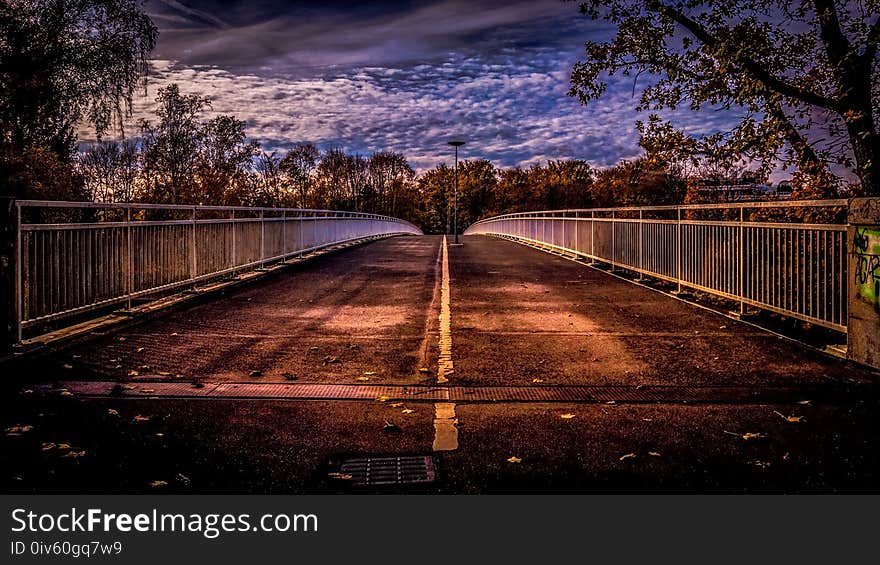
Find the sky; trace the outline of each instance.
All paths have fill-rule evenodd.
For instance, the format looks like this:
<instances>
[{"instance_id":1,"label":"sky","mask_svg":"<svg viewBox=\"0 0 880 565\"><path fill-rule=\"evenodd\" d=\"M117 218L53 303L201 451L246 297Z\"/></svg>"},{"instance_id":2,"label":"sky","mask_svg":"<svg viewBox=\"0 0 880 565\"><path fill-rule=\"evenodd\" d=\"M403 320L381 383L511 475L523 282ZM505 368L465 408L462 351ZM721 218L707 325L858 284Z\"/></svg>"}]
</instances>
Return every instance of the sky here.
<instances>
[{"instance_id":1,"label":"sky","mask_svg":"<svg viewBox=\"0 0 880 565\"><path fill-rule=\"evenodd\" d=\"M283 150L299 142L313 142L322 149L341 147L351 153L366 154L382 150L402 151L418 171L451 160L447 140L458 137L468 142L459 154L463 159L487 158L500 167L523 166L552 159L583 159L600 168L640 155L635 122L638 118L631 77L612 80L605 96L586 107L567 95L571 68L580 56L585 40L611 37L612 28L579 14L577 3L558 0L432 0L392 2L245 0L148 0L144 6L160 30L147 93L136 101L135 117L148 116L157 89L171 82L179 82L182 92L210 96L213 113L233 114L247 122L247 134L268 149ZM687 110L676 113L675 124L694 134L728 129L737 117L725 112L693 113Z\"/></svg>"}]
</instances>

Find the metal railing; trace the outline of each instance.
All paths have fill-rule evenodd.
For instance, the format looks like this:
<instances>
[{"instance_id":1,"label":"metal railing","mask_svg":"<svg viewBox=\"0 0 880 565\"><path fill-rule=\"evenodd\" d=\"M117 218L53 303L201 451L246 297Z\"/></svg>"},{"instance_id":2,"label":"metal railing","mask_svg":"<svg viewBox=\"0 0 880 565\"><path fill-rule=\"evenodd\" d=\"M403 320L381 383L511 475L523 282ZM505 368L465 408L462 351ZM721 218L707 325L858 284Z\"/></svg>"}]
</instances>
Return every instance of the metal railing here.
<instances>
[{"instance_id":1,"label":"metal railing","mask_svg":"<svg viewBox=\"0 0 880 565\"><path fill-rule=\"evenodd\" d=\"M741 312L748 305L788 316L843 332L847 332L847 250L845 213L848 200L834 200L743 203L545 211L503 215L476 222L465 230L466 235L487 234L540 245L676 284L739 302Z\"/></svg>"},{"instance_id":2,"label":"metal railing","mask_svg":"<svg viewBox=\"0 0 880 565\"><path fill-rule=\"evenodd\" d=\"M236 207L41 201L17 201L16 304L18 341L26 329L139 298L278 262L322 248L369 237L402 234L422 234L421 230L409 222L382 215L326 210Z\"/></svg>"}]
</instances>

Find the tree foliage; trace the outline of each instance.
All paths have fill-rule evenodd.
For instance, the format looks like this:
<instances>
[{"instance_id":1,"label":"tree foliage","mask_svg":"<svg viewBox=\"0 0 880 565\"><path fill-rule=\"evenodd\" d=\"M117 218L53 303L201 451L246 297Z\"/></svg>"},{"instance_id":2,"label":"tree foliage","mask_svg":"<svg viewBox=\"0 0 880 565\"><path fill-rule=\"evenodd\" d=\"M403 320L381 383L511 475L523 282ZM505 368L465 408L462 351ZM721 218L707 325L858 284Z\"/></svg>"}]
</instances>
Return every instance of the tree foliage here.
<instances>
[{"instance_id":1,"label":"tree foliage","mask_svg":"<svg viewBox=\"0 0 880 565\"><path fill-rule=\"evenodd\" d=\"M157 29L135 0L4 0L0 5L0 136L10 152L21 152L27 147L41 147L54 151L62 161L69 159L73 151L76 127L83 121L90 123L101 137L114 123L119 124L130 107L134 90L147 73L147 56L156 43Z\"/></svg>"},{"instance_id":2,"label":"tree foliage","mask_svg":"<svg viewBox=\"0 0 880 565\"><path fill-rule=\"evenodd\" d=\"M653 78L642 82L638 110L657 111L685 106L695 110L726 108L740 111L743 117L734 129L693 138L655 116L640 125L644 146L651 152L663 153L666 160L701 156L731 164L742 157L758 161L766 171L778 161L798 167L801 181L823 194L833 183L826 163L833 162L848 166L859 179L866 193L880 196L880 139L877 129L880 94L877 47L880 42L880 4L875 0L845 2L838 0L803 0L795 3L784 0L591 0L580 4L583 14L615 24L617 33L609 42L587 41L584 61L577 63L572 72L570 94L587 104L605 94L608 75L623 74L635 82L643 73Z\"/></svg>"}]
</instances>

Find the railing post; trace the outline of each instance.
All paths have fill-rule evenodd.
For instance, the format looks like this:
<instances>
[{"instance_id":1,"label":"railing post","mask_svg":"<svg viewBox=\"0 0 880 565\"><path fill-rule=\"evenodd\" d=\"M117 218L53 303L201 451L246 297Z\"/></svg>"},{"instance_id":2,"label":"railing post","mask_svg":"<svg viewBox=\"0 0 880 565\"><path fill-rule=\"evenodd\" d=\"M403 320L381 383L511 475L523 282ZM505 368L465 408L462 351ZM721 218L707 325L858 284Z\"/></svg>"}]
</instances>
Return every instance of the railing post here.
<instances>
[{"instance_id":1,"label":"railing post","mask_svg":"<svg viewBox=\"0 0 880 565\"><path fill-rule=\"evenodd\" d=\"M643 258L644 254L643 249L643 210L639 209L639 269L643 272L640 272L638 279L644 279L644 262Z\"/></svg>"},{"instance_id":2,"label":"railing post","mask_svg":"<svg viewBox=\"0 0 880 565\"><path fill-rule=\"evenodd\" d=\"M676 268L677 292L681 294L682 288L682 283L681 285L682 278L681 274L682 266L681 241L681 210L680 206L676 206L677 217L676 232Z\"/></svg>"},{"instance_id":3,"label":"railing post","mask_svg":"<svg viewBox=\"0 0 880 565\"><path fill-rule=\"evenodd\" d=\"M286 210L282 210L282 223L281 252L282 262L286 260L286 248L287 250L286 241Z\"/></svg>"},{"instance_id":4,"label":"railing post","mask_svg":"<svg viewBox=\"0 0 880 565\"><path fill-rule=\"evenodd\" d=\"M738 238L739 252L738 267L739 283L738 287L739 301L739 314L744 315L744 280L745 280L744 265L744 207L740 205L739 212L739 234Z\"/></svg>"},{"instance_id":5,"label":"railing post","mask_svg":"<svg viewBox=\"0 0 880 565\"><path fill-rule=\"evenodd\" d=\"M134 280L133 252L131 226L131 207L127 205L125 209L126 215L126 270L125 274L126 278L126 292L127 296L126 305L127 309L131 310L131 297L134 287Z\"/></svg>"},{"instance_id":6,"label":"railing post","mask_svg":"<svg viewBox=\"0 0 880 565\"><path fill-rule=\"evenodd\" d=\"M189 267L190 271L190 278L191 280L196 278L197 269L196 246L196 224L197 210L195 206L192 208L191 225L192 226L191 233L190 256L190 263Z\"/></svg>"},{"instance_id":7,"label":"railing post","mask_svg":"<svg viewBox=\"0 0 880 565\"><path fill-rule=\"evenodd\" d=\"M234 208L230 213L230 222L232 234L232 263L231 261L232 276L234 276L237 268L237 251L236 247L237 243L237 238L236 234L237 230L237 225Z\"/></svg>"},{"instance_id":8,"label":"railing post","mask_svg":"<svg viewBox=\"0 0 880 565\"><path fill-rule=\"evenodd\" d=\"M591 220L590 224L591 230L591 234L590 241L591 245L590 249L591 261L596 262L595 247L595 212L591 210Z\"/></svg>"},{"instance_id":9,"label":"railing post","mask_svg":"<svg viewBox=\"0 0 880 565\"><path fill-rule=\"evenodd\" d=\"M21 340L21 320L23 311L21 249L22 244L21 231L21 210L13 197L9 196L0 197L2 224L0 235L0 280L0 289L3 295L12 298L3 302L2 321L3 342L1 349L8 349Z\"/></svg>"},{"instance_id":10,"label":"railing post","mask_svg":"<svg viewBox=\"0 0 880 565\"><path fill-rule=\"evenodd\" d=\"M612 210L612 243L611 266L611 272L615 272L616 254L616 211Z\"/></svg>"},{"instance_id":11,"label":"railing post","mask_svg":"<svg viewBox=\"0 0 880 565\"><path fill-rule=\"evenodd\" d=\"M260 209L260 268L264 268L264 259L265 255L264 250L264 225L265 227L264 218L264 211Z\"/></svg>"}]
</instances>

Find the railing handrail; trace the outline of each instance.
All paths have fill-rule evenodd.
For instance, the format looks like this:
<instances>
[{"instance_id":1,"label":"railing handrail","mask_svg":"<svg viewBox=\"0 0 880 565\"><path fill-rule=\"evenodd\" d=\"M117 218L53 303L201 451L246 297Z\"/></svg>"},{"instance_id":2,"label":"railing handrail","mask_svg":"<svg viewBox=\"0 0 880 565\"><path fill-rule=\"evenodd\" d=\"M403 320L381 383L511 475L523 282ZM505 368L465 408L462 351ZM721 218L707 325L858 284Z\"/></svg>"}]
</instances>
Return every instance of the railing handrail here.
<instances>
[{"instance_id":1,"label":"railing handrail","mask_svg":"<svg viewBox=\"0 0 880 565\"><path fill-rule=\"evenodd\" d=\"M850 199L842 198L838 199L808 200L756 201L721 203L666 205L637 206L588 208L566 209L540 210L503 214L475 221L471 226L497 220L517 218L548 217L540 215L549 214L628 212L692 210L743 209L782 208L812 208L847 207Z\"/></svg>"},{"instance_id":2,"label":"railing handrail","mask_svg":"<svg viewBox=\"0 0 880 565\"><path fill-rule=\"evenodd\" d=\"M67 209L71 208L92 209L116 209L171 210L229 212L253 212L294 213L344 214L349 218L356 218L375 219L396 222L418 228L409 221L391 216L366 212L326 209L271 207L229 206L209 205L163 204L130 202L116 203L85 201L22 200L16 200L15 203L18 208L52 208Z\"/></svg>"}]
</instances>

